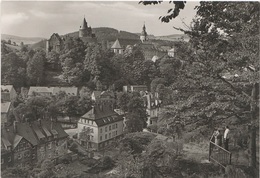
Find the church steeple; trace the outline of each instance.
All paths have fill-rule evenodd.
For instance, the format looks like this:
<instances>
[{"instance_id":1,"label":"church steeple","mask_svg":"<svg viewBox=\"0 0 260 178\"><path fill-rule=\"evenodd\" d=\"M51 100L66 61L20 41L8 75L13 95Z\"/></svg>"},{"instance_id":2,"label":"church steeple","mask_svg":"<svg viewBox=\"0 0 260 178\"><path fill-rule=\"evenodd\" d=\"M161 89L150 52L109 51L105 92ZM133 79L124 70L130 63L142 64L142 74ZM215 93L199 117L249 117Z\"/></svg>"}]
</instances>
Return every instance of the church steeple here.
<instances>
[{"instance_id":1,"label":"church steeple","mask_svg":"<svg viewBox=\"0 0 260 178\"><path fill-rule=\"evenodd\" d=\"M144 22L142 33L141 31L140 39L142 42L143 43L145 41L147 41L147 34L145 24Z\"/></svg>"}]
</instances>

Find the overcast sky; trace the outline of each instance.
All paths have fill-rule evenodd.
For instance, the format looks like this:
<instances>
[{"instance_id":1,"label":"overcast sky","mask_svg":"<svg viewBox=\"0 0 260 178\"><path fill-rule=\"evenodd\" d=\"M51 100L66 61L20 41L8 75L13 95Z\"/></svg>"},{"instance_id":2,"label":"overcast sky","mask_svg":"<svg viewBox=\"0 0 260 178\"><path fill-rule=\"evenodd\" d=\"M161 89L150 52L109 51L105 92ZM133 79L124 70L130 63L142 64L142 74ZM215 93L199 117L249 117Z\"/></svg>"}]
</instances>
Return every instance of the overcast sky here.
<instances>
[{"instance_id":1,"label":"overcast sky","mask_svg":"<svg viewBox=\"0 0 260 178\"><path fill-rule=\"evenodd\" d=\"M145 22L148 34L153 34L157 36L173 34L178 34L182 33L171 28L174 26L179 27L183 27L182 20L189 25L195 14L194 6L198 5L198 2L187 2L185 9L181 11L179 17L178 17L169 23L162 23L158 20L159 16L166 15L168 9L174 5L165 2L159 5L149 5L145 6L140 4L136 1L129 2L123 1L109 1L104 2L100 1L96 2L90 1L86 2L80 1L75 2L71 1L44 1L1 1L1 33L26 37L43 37L47 38L51 36L52 33L58 33L61 35L72 32L77 31L82 23L85 14L88 23L92 28L97 27L111 27L120 30L136 33L140 33L144 22Z\"/></svg>"}]
</instances>

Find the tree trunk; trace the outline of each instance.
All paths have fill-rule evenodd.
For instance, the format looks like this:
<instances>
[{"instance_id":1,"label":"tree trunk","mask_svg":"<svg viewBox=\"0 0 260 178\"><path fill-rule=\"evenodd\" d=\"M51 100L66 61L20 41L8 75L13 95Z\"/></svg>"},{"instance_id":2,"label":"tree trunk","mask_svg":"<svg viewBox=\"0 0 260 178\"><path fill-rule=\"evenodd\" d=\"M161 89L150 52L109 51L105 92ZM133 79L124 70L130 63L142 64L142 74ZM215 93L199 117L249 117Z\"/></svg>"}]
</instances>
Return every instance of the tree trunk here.
<instances>
[{"instance_id":1,"label":"tree trunk","mask_svg":"<svg viewBox=\"0 0 260 178\"><path fill-rule=\"evenodd\" d=\"M250 155L250 160L249 165L255 168L256 168L257 165L256 164L256 130L255 124L258 119L257 108L257 101L259 97L258 98L259 92L259 83L255 83L252 90L251 96L253 100L253 102L251 104L251 123L249 127L250 135L249 151Z\"/></svg>"}]
</instances>

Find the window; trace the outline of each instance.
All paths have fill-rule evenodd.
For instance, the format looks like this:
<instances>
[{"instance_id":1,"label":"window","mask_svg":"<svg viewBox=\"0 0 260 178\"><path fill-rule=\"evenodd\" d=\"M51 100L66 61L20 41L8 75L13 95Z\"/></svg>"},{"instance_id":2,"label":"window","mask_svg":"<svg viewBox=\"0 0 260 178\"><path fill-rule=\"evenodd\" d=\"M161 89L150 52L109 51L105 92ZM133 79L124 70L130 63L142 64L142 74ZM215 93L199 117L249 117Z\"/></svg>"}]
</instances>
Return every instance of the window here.
<instances>
[{"instance_id":1,"label":"window","mask_svg":"<svg viewBox=\"0 0 260 178\"><path fill-rule=\"evenodd\" d=\"M107 139L107 134L105 134L105 139Z\"/></svg>"},{"instance_id":2,"label":"window","mask_svg":"<svg viewBox=\"0 0 260 178\"><path fill-rule=\"evenodd\" d=\"M117 128L117 122L115 125L115 128Z\"/></svg>"},{"instance_id":3,"label":"window","mask_svg":"<svg viewBox=\"0 0 260 178\"><path fill-rule=\"evenodd\" d=\"M109 133L109 138L111 138L111 133Z\"/></svg>"},{"instance_id":4,"label":"window","mask_svg":"<svg viewBox=\"0 0 260 178\"><path fill-rule=\"evenodd\" d=\"M107 132L107 127L105 127L105 132Z\"/></svg>"},{"instance_id":5,"label":"window","mask_svg":"<svg viewBox=\"0 0 260 178\"><path fill-rule=\"evenodd\" d=\"M102 133L102 128L100 128L100 133Z\"/></svg>"},{"instance_id":6,"label":"window","mask_svg":"<svg viewBox=\"0 0 260 178\"><path fill-rule=\"evenodd\" d=\"M51 149L52 147L52 142L49 142L48 145L48 149Z\"/></svg>"},{"instance_id":7,"label":"window","mask_svg":"<svg viewBox=\"0 0 260 178\"><path fill-rule=\"evenodd\" d=\"M32 159L35 159L35 154L33 152L32 157Z\"/></svg>"},{"instance_id":8,"label":"window","mask_svg":"<svg viewBox=\"0 0 260 178\"><path fill-rule=\"evenodd\" d=\"M102 136L100 136L100 141L102 141Z\"/></svg>"},{"instance_id":9,"label":"window","mask_svg":"<svg viewBox=\"0 0 260 178\"><path fill-rule=\"evenodd\" d=\"M112 129L115 129L115 125L112 125Z\"/></svg>"},{"instance_id":10,"label":"window","mask_svg":"<svg viewBox=\"0 0 260 178\"><path fill-rule=\"evenodd\" d=\"M88 125L89 124L89 120L87 120Z\"/></svg>"},{"instance_id":11,"label":"window","mask_svg":"<svg viewBox=\"0 0 260 178\"><path fill-rule=\"evenodd\" d=\"M109 132L111 129L111 124L109 127Z\"/></svg>"},{"instance_id":12,"label":"window","mask_svg":"<svg viewBox=\"0 0 260 178\"><path fill-rule=\"evenodd\" d=\"M116 130L115 135L117 135L117 131Z\"/></svg>"},{"instance_id":13,"label":"window","mask_svg":"<svg viewBox=\"0 0 260 178\"><path fill-rule=\"evenodd\" d=\"M18 159L21 159L22 157L22 155L20 154L18 154Z\"/></svg>"},{"instance_id":14,"label":"window","mask_svg":"<svg viewBox=\"0 0 260 178\"><path fill-rule=\"evenodd\" d=\"M93 125L93 121L91 121L92 126Z\"/></svg>"}]
</instances>

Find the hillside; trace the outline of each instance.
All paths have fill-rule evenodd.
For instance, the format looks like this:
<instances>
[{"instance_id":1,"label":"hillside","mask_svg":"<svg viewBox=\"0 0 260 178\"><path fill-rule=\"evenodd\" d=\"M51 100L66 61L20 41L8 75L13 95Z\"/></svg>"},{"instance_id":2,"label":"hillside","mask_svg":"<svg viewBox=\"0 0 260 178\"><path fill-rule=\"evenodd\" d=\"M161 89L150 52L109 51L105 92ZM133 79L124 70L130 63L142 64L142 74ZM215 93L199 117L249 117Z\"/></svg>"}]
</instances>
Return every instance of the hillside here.
<instances>
[{"instance_id":1,"label":"hillside","mask_svg":"<svg viewBox=\"0 0 260 178\"><path fill-rule=\"evenodd\" d=\"M7 40L5 41L11 40L13 44L14 41L16 44L20 45L21 41L22 42L25 44L33 44L38 42L44 39L45 38L37 37L23 37L11 35L5 34L1 34L1 39L3 40Z\"/></svg>"},{"instance_id":2,"label":"hillside","mask_svg":"<svg viewBox=\"0 0 260 178\"><path fill-rule=\"evenodd\" d=\"M155 37L155 39L160 40L175 41L180 41L184 40L185 41L189 41L189 37L187 35L183 34L172 34L174 35L160 36Z\"/></svg>"},{"instance_id":3,"label":"hillside","mask_svg":"<svg viewBox=\"0 0 260 178\"><path fill-rule=\"evenodd\" d=\"M94 34L96 35L98 42L105 41L112 42L116 40L117 39L124 39L126 42L126 44L128 40L130 45L134 41L139 41L140 39L140 34L136 33L132 33L124 31L119 31L113 28L105 27L100 27L98 28L94 28L92 29ZM154 43L156 47L163 46L173 46L176 41L178 41L182 40L182 38L186 41L187 36L185 35L174 34L174 35L165 36L161 36L157 37L153 35L148 35L148 39L150 39L152 43ZM39 48L46 48L46 40L42 40L38 42L30 46L34 49ZM76 32L72 32L64 35L60 35L63 36L78 37L79 32L77 30Z\"/></svg>"}]
</instances>

